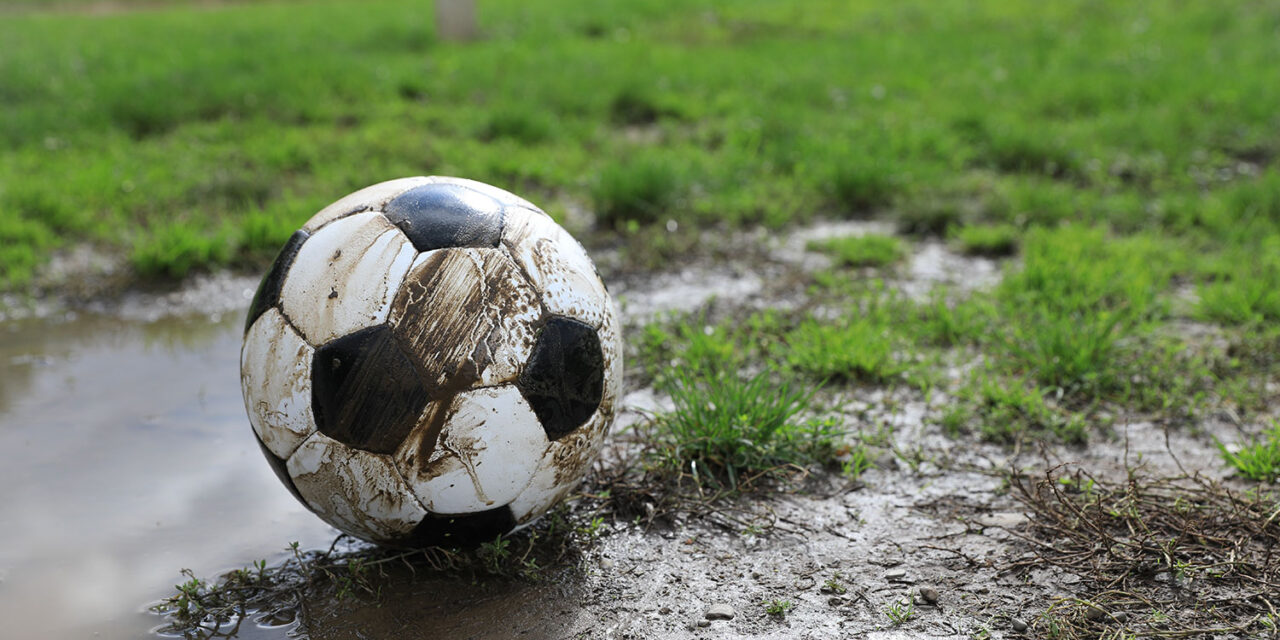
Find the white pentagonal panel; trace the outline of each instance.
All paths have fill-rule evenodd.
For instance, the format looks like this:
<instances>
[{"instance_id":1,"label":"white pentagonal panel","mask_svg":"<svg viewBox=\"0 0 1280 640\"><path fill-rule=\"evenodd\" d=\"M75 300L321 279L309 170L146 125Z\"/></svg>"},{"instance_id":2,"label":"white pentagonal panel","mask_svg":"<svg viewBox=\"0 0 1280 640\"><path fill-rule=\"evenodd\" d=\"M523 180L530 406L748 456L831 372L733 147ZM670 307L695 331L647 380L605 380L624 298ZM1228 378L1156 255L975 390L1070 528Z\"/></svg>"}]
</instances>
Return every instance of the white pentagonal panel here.
<instances>
[{"instance_id":1,"label":"white pentagonal panel","mask_svg":"<svg viewBox=\"0 0 1280 640\"><path fill-rule=\"evenodd\" d=\"M368 540L381 541L394 540L410 533L426 514L397 472L389 457L353 449L317 432L301 444L285 464L299 493L320 517L343 532Z\"/></svg>"},{"instance_id":2,"label":"white pentagonal panel","mask_svg":"<svg viewBox=\"0 0 1280 640\"><path fill-rule=\"evenodd\" d=\"M309 219L302 228L309 233L313 233L330 222L352 214L367 211L377 211L389 200L409 189L431 181L427 177L407 177L383 182L364 188L345 196L321 210Z\"/></svg>"},{"instance_id":3,"label":"white pentagonal panel","mask_svg":"<svg viewBox=\"0 0 1280 640\"><path fill-rule=\"evenodd\" d=\"M554 463L553 453L549 449L541 458L534 476L528 485L509 505L515 522L520 526L529 524L561 500L574 485L564 480L564 475ZM557 443L551 443L553 448Z\"/></svg>"},{"instance_id":4,"label":"white pentagonal panel","mask_svg":"<svg viewBox=\"0 0 1280 640\"><path fill-rule=\"evenodd\" d=\"M380 213L366 212L337 220L321 229L303 244L286 278L281 294L281 307L284 314L312 345L319 346L334 338L385 321L393 298L417 253L407 238Z\"/></svg>"},{"instance_id":5,"label":"white pentagonal panel","mask_svg":"<svg viewBox=\"0 0 1280 640\"><path fill-rule=\"evenodd\" d=\"M429 178L432 182L443 184L451 184L466 187L482 193L497 200L505 207L522 207L529 210L546 215L541 209L524 199L500 188L480 182L463 178L443 176L433 176Z\"/></svg>"},{"instance_id":6,"label":"white pentagonal panel","mask_svg":"<svg viewBox=\"0 0 1280 640\"><path fill-rule=\"evenodd\" d=\"M316 428L311 407L311 364L314 351L288 324L278 310L270 308L255 321L245 337L241 355L241 379L243 396L251 426L269 450L282 459L286 459Z\"/></svg>"},{"instance_id":7,"label":"white pentagonal panel","mask_svg":"<svg viewBox=\"0 0 1280 640\"><path fill-rule=\"evenodd\" d=\"M542 292L543 302L549 312L579 320L595 328L599 327L606 309L608 295L590 259L581 245L549 217L514 208L508 213L503 234L504 243L516 261L523 269L536 289Z\"/></svg>"},{"instance_id":8,"label":"white pentagonal panel","mask_svg":"<svg viewBox=\"0 0 1280 640\"><path fill-rule=\"evenodd\" d=\"M604 441L604 437L613 419L612 404L606 405L603 400L601 406L588 422L573 433L549 444L537 465L536 472L529 483L510 504L514 519L520 525L528 524L547 511L578 485L599 453Z\"/></svg>"},{"instance_id":9,"label":"white pentagonal panel","mask_svg":"<svg viewBox=\"0 0 1280 640\"><path fill-rule=\"evenodd\" d=\"M534 413L514 385L474 390L455 396L433 446L428 437L438 406L429 406L425 412L420 437L410 437L396 455L396 462L417 498L431 513L458 514L487 510L507 504L530 482L541 454L547 445L545 433Z\"/></svg>"}]
</instances>

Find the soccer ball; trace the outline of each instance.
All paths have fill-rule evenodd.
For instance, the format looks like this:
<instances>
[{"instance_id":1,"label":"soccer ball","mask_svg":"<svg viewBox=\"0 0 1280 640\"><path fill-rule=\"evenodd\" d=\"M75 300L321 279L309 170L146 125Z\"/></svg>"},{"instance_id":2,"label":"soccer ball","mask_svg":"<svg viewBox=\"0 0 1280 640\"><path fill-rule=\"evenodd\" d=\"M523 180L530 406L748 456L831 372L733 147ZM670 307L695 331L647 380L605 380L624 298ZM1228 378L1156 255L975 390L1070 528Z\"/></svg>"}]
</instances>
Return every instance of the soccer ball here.
<instances>
[{"instance_id":1,"label":"soccer ball","mask_svg":"<svg viewBox=\"0 0 1280 640\"><path fill-rule=\"evenodd\" d=\"M249 310L241 356L241 381L247 412L259 445L278 477L305 506L337 529L370 542L409 547L475 543L530 523L556 503L579 482L598 453L611 422L621 382L622 352L616 307L583 248L544 212L517 196L485 184L457 178L417 177L382 182L349 195L320 211L289 239L260 285Z\"/></svg>"}]
</instances>

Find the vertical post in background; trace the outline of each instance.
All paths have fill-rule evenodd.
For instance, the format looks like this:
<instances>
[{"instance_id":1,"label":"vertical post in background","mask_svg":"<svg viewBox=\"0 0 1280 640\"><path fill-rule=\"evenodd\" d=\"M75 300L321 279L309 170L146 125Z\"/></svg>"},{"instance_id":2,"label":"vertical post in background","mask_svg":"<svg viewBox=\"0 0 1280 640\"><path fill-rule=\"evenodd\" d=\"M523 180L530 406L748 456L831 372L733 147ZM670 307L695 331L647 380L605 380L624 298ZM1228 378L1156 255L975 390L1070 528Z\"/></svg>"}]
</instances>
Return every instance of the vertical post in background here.
<instances>
[{"instance_id":1,"label":"vertical post in background","mask_svg":"<svg viewBox=\"0 0 1280 640\"><path fill-rule=\"evenodd\" d=\"M475 0L435 0L435 17L437 32L441 39L447 41L463 41L475 39L478 34L475 13Z\"/></svg>"}]
</instances>

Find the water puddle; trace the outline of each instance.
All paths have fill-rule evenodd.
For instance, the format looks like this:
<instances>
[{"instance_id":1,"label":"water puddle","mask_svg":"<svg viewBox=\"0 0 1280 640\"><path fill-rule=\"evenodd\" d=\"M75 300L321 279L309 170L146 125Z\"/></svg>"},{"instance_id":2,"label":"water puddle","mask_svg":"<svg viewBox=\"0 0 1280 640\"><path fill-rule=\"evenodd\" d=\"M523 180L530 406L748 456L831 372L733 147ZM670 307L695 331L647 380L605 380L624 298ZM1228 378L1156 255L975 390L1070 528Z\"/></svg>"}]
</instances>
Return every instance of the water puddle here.
<instances>
[{"instance_id":1,"label":"water puddle","mask_svg":"<svg viewBox=\"0 0 1280 640\"><path fill-rule=\"evenodd\" d=\"M139 605L169 594L183 566L205 576L262 558L277 559L291 540L313 547L329 543L333 532L293 500L272 474L248 433L238 381L240 318L166 319L143 323L93 316L0 325L0 504L4 504L0 537L0 615L7 633L26 638L138 637L160 622Z\"/></svg>"}]
</instances>

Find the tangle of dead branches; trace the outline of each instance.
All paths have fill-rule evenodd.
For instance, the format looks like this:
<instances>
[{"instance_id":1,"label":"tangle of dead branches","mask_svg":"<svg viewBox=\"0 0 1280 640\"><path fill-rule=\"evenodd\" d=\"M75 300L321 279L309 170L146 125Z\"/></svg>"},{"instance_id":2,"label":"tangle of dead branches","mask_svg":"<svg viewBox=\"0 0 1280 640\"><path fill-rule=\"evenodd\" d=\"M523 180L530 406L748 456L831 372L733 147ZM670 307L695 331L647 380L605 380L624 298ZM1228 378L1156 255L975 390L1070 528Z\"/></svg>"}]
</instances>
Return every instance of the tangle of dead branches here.
<instances>
[{"instance_id":1,"label":"tangle of dead branches","mask_svg":"<svg viewBox=\"0 0 1280 640\"><path fill-rule=\"evenodd\" d=\"M1256 489L1241 491L1198 475L1154 477L1135 467L1119 482L1106 481L1075 467L1060 464L1038 477L1015 475L1011 478L1012 492L1032 516L1025 527L1009 532L1025 541L1029 551L1004 569L1024 576L1037 569L1078 576L1082 589L1078 596L1059 600L1035 622L1036 631L1062 638L1182 637L1237 633L1253 637L1276 634L1280 616L1274 604L1280 597L1280 498L1273 492Z\"/></svg>"}]
</instances>

